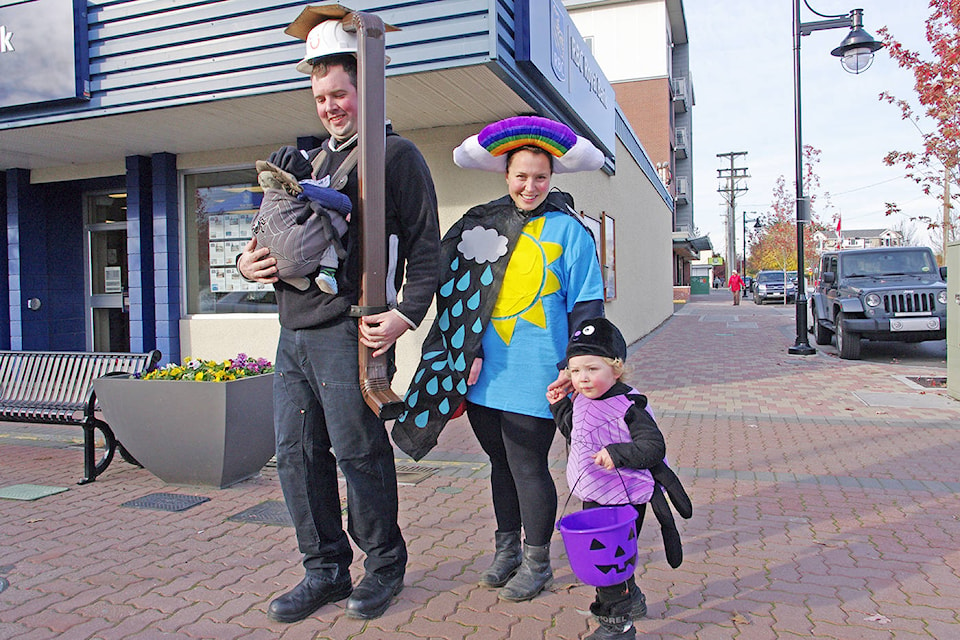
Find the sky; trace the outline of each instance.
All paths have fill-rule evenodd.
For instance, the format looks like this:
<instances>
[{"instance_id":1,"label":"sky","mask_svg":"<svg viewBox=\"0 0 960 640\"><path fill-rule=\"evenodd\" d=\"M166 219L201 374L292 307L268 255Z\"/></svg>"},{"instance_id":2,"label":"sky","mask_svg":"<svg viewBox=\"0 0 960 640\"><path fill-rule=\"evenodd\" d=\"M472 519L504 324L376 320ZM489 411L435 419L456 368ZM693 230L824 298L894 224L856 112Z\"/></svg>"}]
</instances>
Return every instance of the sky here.
<instances>
[{"instance_id":1,"label":"sky","mask_svg":"<svg viewBox=\"0 0 960 640\"><path fill-rule=\"evenodd\" d=\"M684 0L695 105L693 109L694 223L701 234L709 234L716 252L724 253L726 203L719 191L718 169L730 167L729 159L716 154L745 151L735 166L748 168L749 178L740 182L748 191L737 193L737 247L742 247L743 212L749 220L770 209L777 177L784 176L791 191L794 184L794 155L792 0ZM885 166L882 159L889 151L920 151L923 141L916 125L901 119L899 108L878 100L883 90L909 102L918 110L913 76L880 50L869 69L859 75L847 73L830 53L848 33L847 29L820 30L801 39L801 82L802 142L823 152L815 169L821 180L820 193L828 192L830 208L822 195L814 205L821 221L828 224L839 212L843 230L896 227L905 216L885 216L885 202L896 202L906 214L940 217L941 206L935 197L925 195L915 183L905 178L903 168ZM925 38L925 21L929 13L927 0L807 0L821 14L848 14L852 8L863 8L864 29L879 41L878 28L887 26L897 41L929 58L929 46ZM823 20L806 9L801 0L800 22ZM919 229L919 242L925 242L926 230Z\"/></svg>"}]
</instances>

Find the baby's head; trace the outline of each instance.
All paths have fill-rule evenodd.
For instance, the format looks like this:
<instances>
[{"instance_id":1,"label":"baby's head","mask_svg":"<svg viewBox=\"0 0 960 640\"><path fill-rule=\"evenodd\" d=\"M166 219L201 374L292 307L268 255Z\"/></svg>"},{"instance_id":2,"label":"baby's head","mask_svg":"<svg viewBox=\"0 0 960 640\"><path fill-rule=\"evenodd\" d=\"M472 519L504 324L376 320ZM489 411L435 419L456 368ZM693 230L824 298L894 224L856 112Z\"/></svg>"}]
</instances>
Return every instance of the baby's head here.
<instances>
[{"instance_id":1,"label":"baby's head","mask_svg":"<svg viewBox=\"0 0 960 640\"><path fill-rule=\"evenodd\" d=\"M567 349L567 367L574 385L578 392L590 398L600 397L610 389L625 373L626 343L618 328L604 318L594 318L581 323L571 337Z\"/></svg>"}]
</instances>

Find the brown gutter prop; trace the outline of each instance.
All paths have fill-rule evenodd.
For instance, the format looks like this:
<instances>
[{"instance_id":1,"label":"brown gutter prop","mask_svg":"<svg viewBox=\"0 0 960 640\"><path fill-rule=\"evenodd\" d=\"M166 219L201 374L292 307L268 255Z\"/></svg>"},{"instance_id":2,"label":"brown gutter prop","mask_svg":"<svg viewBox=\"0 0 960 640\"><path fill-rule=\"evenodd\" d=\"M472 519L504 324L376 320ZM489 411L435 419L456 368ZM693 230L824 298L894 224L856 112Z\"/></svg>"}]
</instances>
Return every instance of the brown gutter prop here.
<instances>
[{"instance_id":1,"label":"brown gutter prop","mask_svg":"<svg viewBox=\"0 0 960 640\"><path fill-rule=\"evenodd\" d=\"M366 315L388 311L386 295L385 165L385 25L379 17L361 12L354 12L343 18L344 29L358 34L358 86L359 90L358 143L360 154L358 166L359 184L359 222L362 271L358 315ZM381 420L392 420L399 416L404 406L401 398L391 390L386 357L373 358L372 354L374 350L359 343L360 388L366 403Z\"/></svg>"}]
</instances>

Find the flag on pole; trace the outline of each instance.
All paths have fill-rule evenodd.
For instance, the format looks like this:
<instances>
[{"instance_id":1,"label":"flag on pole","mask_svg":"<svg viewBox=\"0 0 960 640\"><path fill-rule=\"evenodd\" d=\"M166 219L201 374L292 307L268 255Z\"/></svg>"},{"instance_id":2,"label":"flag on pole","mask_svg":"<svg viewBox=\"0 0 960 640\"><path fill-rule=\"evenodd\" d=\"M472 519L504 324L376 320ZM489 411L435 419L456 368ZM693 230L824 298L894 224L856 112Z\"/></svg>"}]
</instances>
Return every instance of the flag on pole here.
<instances>
[{"instance_id":1,"label":"flag on pole","mask_svg":"<svg viewBox=\"0 0 960 640\"><path fill-rule=\"evenodd\" d=\"M841 221L841 217L839 213L837 222L836 231L838 239L838 247L842 240Z\"/></svg>"}]
</instances>

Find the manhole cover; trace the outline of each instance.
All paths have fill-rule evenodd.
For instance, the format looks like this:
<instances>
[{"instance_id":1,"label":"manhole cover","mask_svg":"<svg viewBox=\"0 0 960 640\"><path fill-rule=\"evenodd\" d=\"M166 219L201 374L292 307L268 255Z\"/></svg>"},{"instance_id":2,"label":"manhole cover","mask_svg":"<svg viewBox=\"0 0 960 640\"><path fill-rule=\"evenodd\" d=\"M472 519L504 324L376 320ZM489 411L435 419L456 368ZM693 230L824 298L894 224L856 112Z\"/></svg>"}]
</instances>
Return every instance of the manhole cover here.
<instances>
[{"instance_id":1,"label":"manhole cover","mask_svg":"<svg viewBox=\"0 0 960 640\"><path fill-rule=\"evenodd\" d=\"M396 466L398 484L406 485L417 484L438 471L438 469L433 467L426 467L415 465L398 465Z\"/></svg>"},{"instance_id":2,"label":"manhole cover","mask_svg":"<svg viewBox=\"0 0 960 640\"><path fill-rule=\"evenodd\" d=\"M294 526L284 502L273 500L268 500L229 517L228 520L242 523L265 524L280 526Z\"/></svg>"},{"instance_id":3,"label":"manhole cover","mask_svg":"<svg viewBox=\"0 0 960 640\"><path fill-rule=\"evenodd\" d=\"M120 506L135 508L159 510L173 512L183 511L210 500L208 497L166 493L155 493L133 500L124 503Z\"/></svg>"},{"instance_id":4,"label":"manhole cover","mask_svg":"<svg viewBox=\"0 0 960 640\"><path fill-rule=\"evenodd\" d=\"M68 487L61 487L27 484L19 484L0 488L0 498L26 501L30 501L51 495L67 491Z\"/></svg>"},{"instance_id":5,"label":"manhole cover","mask_svg":"<svg viewBox=\"0 0 960 640\"><path fill-rule=\"evenodd\" d=\"M947 377L935 377L913 376L906 376L907 379L925 388L946 388L947 384Z\"/></svg>"}]
</instances>

